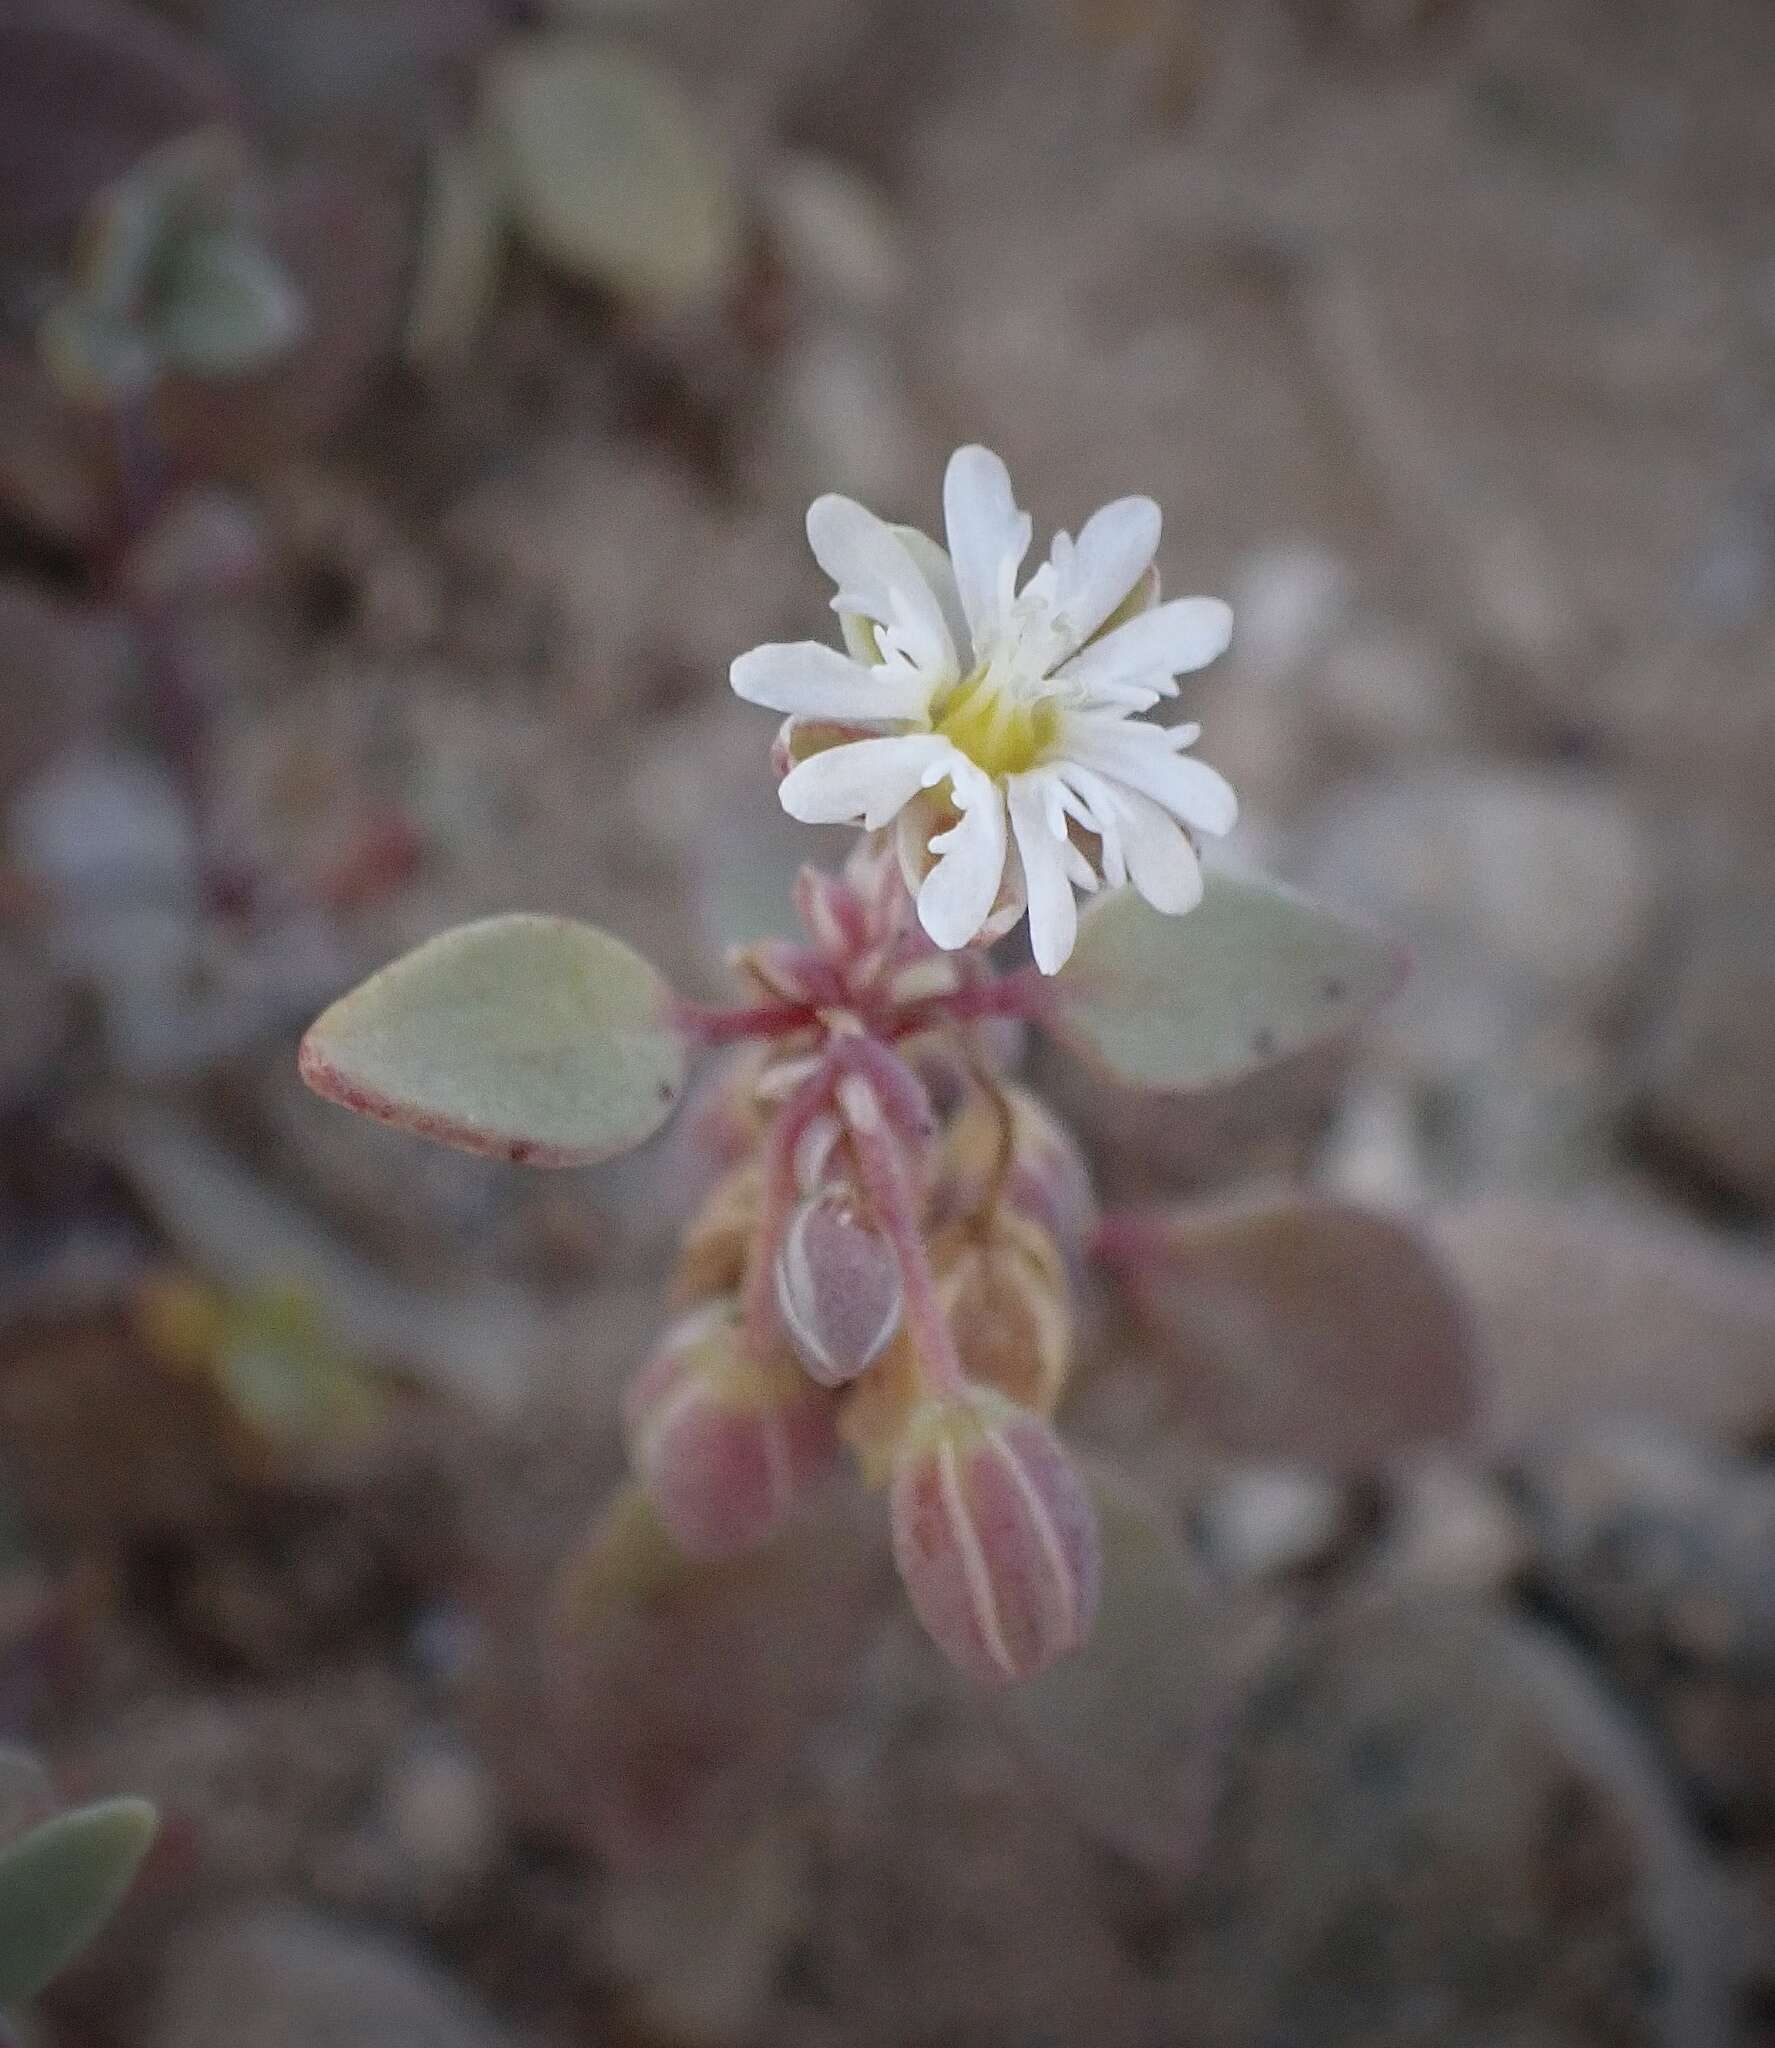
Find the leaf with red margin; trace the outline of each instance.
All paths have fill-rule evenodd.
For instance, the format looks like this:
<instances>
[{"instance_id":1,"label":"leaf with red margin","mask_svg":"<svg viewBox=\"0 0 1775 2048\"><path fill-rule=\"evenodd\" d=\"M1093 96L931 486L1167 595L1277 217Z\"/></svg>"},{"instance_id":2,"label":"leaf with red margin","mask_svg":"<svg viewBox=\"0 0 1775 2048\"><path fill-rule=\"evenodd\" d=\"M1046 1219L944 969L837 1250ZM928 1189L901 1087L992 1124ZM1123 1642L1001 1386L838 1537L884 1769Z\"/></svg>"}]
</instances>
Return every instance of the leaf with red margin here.
<instances>
[{"instance_id":1,"label":"leaf with red margin","mask_svg":"<svg viewBox=\"0 0 1775 2048\"><path fill-rule=\"evenodd\" d=\"M321 1096L383 1122L476 1153L540 1167L566 1167L606 1159L639 1145L664 1123L684 1085L687 1044L671 1018L671 994L659 973L626 943L596 928L560 917L515 914L478 921L440 934L386 967L330 1007L308 1031L299 1054L302 1077Z\"/></svg>"}]
</instances>

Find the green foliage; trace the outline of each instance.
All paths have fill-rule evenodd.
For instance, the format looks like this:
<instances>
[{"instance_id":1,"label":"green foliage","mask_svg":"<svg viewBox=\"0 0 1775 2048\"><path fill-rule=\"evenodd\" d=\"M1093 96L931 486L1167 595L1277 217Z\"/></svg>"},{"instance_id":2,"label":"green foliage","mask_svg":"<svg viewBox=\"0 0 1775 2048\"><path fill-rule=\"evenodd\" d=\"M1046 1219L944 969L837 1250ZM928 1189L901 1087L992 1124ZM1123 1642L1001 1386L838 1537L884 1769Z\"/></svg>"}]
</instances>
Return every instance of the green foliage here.
<instances>
[{"instance_id":1,"label":"green foliage","mask_svg":"<svg viewBox=\"0 0 1775 2048\"><path fill-rule=\"evenodd\" d=\"M514 913L441 933L378 973L326 1011L303 1040L300 1069L309 1085L326 1098L399 1127L474 1152L537 1166L571 1166L607 1158L639 1144L663 1124L683 1085L688 1049L670 1017L670 994L656 970L626 944L603 931L563 918Z\"/></svg>"},{"instance_id":2,"label":"green foliage","mask_svg":"<svg viewBox=\"0 0 1775 2048\"><path fill-rule=\"evenodd\" d=\"M690 102L667 76L634 52L569 33L552 33L512 43L494 60L484 108L488 140L500 169L515 227L536 252L576 276L597 280L629 299L667 311L717 296L737 270L741 240L740 208L726 165Z\"/></svg>"},{"instance_id":3,"label":"green foliage","mask_svg":"<svg viewBox=\"0 0 1775 2048\"><path fill-rule=\"evenodd\" d=\"M1125 887L1096 901L1081 916L1076 950L1057 980L1050 1027L1062 1042L1124 1086L1188 1093L1228 1082L1353 1030L1398 985L1401 959L1381 938L1272 883L1209 869L1202 902L1186 916L1166 917Z\"/></svg>"},{"instance_id":4,"label":"green foliage","mask_svg":"<svg viewBox=\"0 0 1775 2048\"><path fill-rule=\"evenodd\" d=\"M148 1850L156 1825L155 1809L140 1799L117 1798L79 1808L42 1823L0 1851L0 2006L12 2007L31 1999L90 1943L120 1903Z\"/></svg>"},{"instance_id":5,"label":"green foliage","mask_svg":"<svg viewBox=\"0 0 1775 2048\"><path fill-rule=\"evenodd\" d=\"M134 398L168 372L209 380L249 375L271 364L293 344L303 327L303 310L294 286L262 240L250 206L244 156L233 137L208 129L161 147L100 196L90 214L70 289L47 315L39 335L45 360L62 387L78 401L114 404Z\"/></svg>"}]
</instances>

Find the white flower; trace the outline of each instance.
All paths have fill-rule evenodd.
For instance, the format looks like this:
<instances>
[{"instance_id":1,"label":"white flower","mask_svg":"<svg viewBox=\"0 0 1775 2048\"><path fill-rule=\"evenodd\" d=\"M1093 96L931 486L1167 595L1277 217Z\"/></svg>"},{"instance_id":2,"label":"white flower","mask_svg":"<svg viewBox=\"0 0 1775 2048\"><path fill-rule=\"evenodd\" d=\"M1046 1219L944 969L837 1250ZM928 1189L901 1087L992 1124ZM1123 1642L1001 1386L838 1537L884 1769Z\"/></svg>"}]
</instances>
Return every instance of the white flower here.
<instances>
[{"instance_id":1,"label":"white flower","mask_svg":"<svg viewBox=\"0 0 1775 2048\"><path fill-rule=\"evenodd\" d=\"M779 786L783 808L802 822L897 826L900 856L926 933L947 950L1000 932L1027 905L1035 961L1051 974L1070 956L1078 923L1073 889L1129 882L1157 909L1181 914L1200 900L1201 872L1188 830L1221 835L1236 821L1236 797L1219 773L1184 754L1199 727L1157 725L1141 716L1178 689L1174 678L1214 660L1230 640L1231 610L1212 597L1158 603L1153 563L1162 519L1151 499L1126 497L1095 513L1076 538L1057 534L1048 559L1017 589L1032 523L1016 506L1004 463L978 445L953 455L943 485L948 551L838 495L817 499L806 521L814 556L834 582L847 653L815 642L761 646L732 664L731 683L741 698L790 715L790 753L798 720L864 730L799 759Z\"/></svg>"}]
</instances>

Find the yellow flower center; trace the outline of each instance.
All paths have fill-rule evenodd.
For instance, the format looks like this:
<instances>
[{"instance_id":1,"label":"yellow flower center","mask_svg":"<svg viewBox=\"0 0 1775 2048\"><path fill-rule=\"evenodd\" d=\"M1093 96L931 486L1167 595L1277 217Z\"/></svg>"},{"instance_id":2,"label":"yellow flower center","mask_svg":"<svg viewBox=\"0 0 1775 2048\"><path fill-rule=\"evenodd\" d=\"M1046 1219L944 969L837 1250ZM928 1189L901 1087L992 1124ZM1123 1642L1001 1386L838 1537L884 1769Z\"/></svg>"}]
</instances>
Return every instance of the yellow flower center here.
<instances>
[{"instance_id":1,"label":"yellow flower center","mask_svg":"<svg viewBox=\"0 0 1775 2048\"><path fill-rule=\"evenodd\" d=\"M1041 760L1059 736L1059 706L1051 696L1026 699L1006 687L983 667L955 687L938 707L934 728L987 774L995 778L1023 773Z\"/></svg>"}]
</instances>

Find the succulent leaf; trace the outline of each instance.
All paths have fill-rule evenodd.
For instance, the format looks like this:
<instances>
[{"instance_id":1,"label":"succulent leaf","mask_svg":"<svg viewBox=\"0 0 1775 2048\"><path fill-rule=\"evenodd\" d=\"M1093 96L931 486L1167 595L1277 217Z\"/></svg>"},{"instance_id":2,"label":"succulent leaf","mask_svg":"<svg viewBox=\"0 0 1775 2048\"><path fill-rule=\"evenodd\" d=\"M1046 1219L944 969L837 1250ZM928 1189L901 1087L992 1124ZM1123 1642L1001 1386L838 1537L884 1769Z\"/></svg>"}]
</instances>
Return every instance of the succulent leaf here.
<instances>
[{"instance_id":1,"label":"succulent leaf","mask_svg":"<svg viewBox=\"0 0 1775 2048\"><path fill-rule=\"evenodd\" d=\"M157 1824L154 1809L141 1799L117 1798L76 1809L46 1821L0 1851L0 2006L12 2007L32 1998L88 1945L117 1907L142 1863Z\"/></svg>"},{"instance_id":2,"label":"succulent leaf","mask_svg":"<svg viewBox=\"0 0 1775 2048\"><path fill-rule=\"evenodd\" d=\"M392 1125L469 1151L536 1166L563 1167L605 1159L640 1144L663 1124L683 1085L688 1048L670 1016L670 992L655 969L623 941L593 927L558 917L514 913L443 932L388 966L326 1010L304 1039L299 1062L304 1080L321 1096Z\"/></svg>"},{"instance_id":3,"label":"succulent leaf","mask_svg":"<svg viewBox=\"0 0 1775 2048\"><path fill-rule=\"evenodd\" d=\"M1124 1086L1184 1094L1226 1083L1354 1029L1396 988L1403 967L1397 952L1380 937L1276 884L1210 868L1200 904L1184 916L1162 915L1127 887L1100 898L1081 914L1076 950L1056 981L1048 1025L1062 1043Z\"/></svg>"},{"instance_id":4,"label":"succulent leaf","mask_svg":"<svg viewBox=\"0 0 1775 2048\"><path fill-rule=\"evenodd\" d=\"M537 251L573 274L598 280L629 298L668 310L716 296L738 267L741 233L735 189L714 143L673 81L635 53L571 33L554 33L513 43L504 50L491 73L485 113L496 154L503 167L516 226Z\"/></svg>"}]
</instances>

